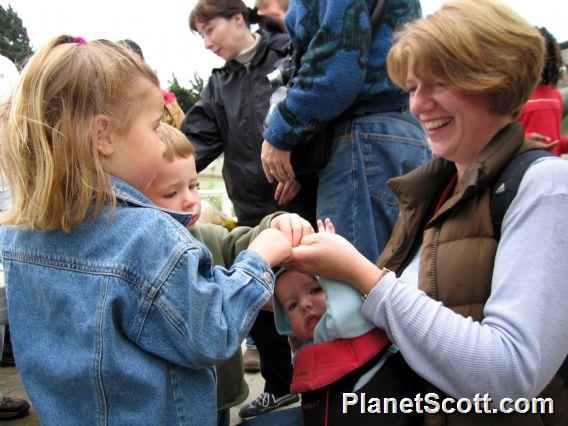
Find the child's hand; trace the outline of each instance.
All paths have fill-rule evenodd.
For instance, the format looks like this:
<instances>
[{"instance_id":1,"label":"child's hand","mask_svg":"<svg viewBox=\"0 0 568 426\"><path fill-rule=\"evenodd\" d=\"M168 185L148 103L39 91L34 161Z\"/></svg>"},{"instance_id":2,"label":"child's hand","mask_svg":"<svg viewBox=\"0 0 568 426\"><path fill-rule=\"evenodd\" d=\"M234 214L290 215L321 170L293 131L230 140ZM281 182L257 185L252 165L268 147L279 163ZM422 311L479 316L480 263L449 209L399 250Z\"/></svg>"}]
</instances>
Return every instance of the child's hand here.
<instances>
[{"instance_id":1,"label":"child's hand","mask_svg":"<svg viewBox=\"0 0 568 426\"><path fill-rule=\"evenodd\" d=\"M292 246L292 247L296 247L304 236L315 233L314 232L313 228L309 222L296 214L283 214L271 220L270 227L282 231Z\"/></svg>"},{"instance_id":2,"label":"child's hand","mask_svg":"<svg viewBox=\"0 0 568 426\"><path fill-rule=\"evenodd\" d=\"M325 226L324 223L321 219L317 219L317 224L318 232L323 232L336 233L335 229L330 219L326 217L325 222Z\"/></svg>"},{"instance_id":3,"label":"child's hand","mask_svg":"<svg viewBox=\"0 0 568 426\"><path fill-rule=\"evenodd\" d=\"M302 238L300 246L292 249L292 257L285 262L284 266L311 275L320 275L346 282L358 288L361 292L366 294L383 275L383 271L364 257L356 248L340 235L324 232L306 236Z\"/></svg>"},{"instance_id":4,"label":"child's hand","mask_svg":"<svg viewBox=\"0 0 568 426\"><path fill-rule=\"evenodd\" d=\"M284 234L284 233L276 229L266 229L259 234L250 244L248 248L255 251L263 257L264 257L271 267L277 266L291 257L291 250L292 248L289 239Z\"/></svg>"},{"instance_id":5,"label":"child's hand","mask_svg":"<svg viewBox=\"0 0 568 426\"><path fill-rule=\"evenodd\" d=\"M552 140L551 138L541 134L537 133L530 133L527 138L531 141L538 143L539 147L544 150L546 151L550 151L554 149L558 144L559 140Z\"/></svg>"}]
</instances>

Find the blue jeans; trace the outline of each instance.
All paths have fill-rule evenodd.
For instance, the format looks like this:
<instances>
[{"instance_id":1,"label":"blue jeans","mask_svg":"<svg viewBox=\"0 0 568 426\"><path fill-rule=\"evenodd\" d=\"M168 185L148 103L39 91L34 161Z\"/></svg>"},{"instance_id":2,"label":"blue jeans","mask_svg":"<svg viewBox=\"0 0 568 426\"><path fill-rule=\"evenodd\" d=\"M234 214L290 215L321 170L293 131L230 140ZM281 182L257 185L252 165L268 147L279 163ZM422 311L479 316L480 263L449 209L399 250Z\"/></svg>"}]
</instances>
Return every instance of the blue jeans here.
<instances>
[{"instance_id":1,"label":"blue jeans","mask_svg":"<svg viewBox=\"0 0 568 426\"><path fill-rule=\"evenodd\" d=\"M424 133L418 121L408 112L389 112L368 115L344 120L336 125L333 131L332 153L329 161L325 168L320 171L317 201L317 218L330 217L338 233L349 240L365 257L374 262L389 239L399 212L398 201L385 184L391 178L405 174L431 158Z\"/></svg>"}]
</instances>

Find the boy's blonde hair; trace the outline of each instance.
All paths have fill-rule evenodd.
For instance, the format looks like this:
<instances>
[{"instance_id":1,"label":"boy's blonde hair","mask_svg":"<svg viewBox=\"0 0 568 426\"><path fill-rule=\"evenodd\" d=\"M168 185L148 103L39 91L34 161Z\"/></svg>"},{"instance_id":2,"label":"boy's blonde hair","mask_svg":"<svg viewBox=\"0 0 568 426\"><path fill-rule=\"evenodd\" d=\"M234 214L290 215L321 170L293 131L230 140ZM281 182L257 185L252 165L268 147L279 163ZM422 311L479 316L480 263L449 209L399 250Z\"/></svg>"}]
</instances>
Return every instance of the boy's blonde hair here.
<instances>
[{"instance_id":1,"label":"boy's blonde hair","mask_svg":"<svg viewBox=\"0 0 568 426\"><path fill-rule=\"evenodd\" d=\"M96 116L103 114L110 118L109 132L124 133L128 130L132 120L139 111L142 96L147 90L144 80L159 88L158 77L143 61L124 47L106 40L88 42L65 35L54 38L33 56L24 68L19 83L12 96L0 109L0 169L5 175L12 194L12 204L1 220L1 224L22 226L44 231L60 229L66 232L101 212L105 202L114 205L115 200L110 179L104 169L95 144L91 138L91 125Z\"/></svg>"},{"instance_id":2,"label":"boy's blonde hair","mask_svg":"<svg viewBox=\"0 0 568 426\"><path fill-rule=\"evenodd\" d=\"M405 89L409 70L423 79L441 84L468 93L489 95L494 113L517 117L522 106L529 98L539 81L543 63L543 39L537 30L510 8L502 3L492 0L462 0L445 3L440 10L424 18L408 23L394 36L394 43L387 57L388 74L392 81Z\"/></svg>"},{"instance_id":3,"label":"boy's blonde hair","mask_svg":"<svg viewBox=\"0 0 568 426\"><path fill-rule=\"evenodd\" d=\"M185 159L192 156L195 157L195 151L191 143L181 131L174 127L162 122L158 128L158 136L165 146L164 158L167 162L171 162L177 159Z\"/></svg>"}]
</instances>

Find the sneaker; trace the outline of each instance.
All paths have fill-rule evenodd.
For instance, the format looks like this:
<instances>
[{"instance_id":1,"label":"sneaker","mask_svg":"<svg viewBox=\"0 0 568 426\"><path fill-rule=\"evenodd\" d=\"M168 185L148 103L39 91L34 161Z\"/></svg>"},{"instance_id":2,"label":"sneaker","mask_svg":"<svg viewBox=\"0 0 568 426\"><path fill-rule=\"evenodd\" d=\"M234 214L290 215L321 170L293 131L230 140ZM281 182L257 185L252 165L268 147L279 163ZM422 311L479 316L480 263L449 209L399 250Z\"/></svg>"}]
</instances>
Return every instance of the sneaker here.
<instances>
[{"instance_id":1,"label":"sneaker","mask_svg":"<svg viewBox=\"0 0 568 426\"><path fill-rule=\"evenodd\" d=\"M15 398L5 397L0 401L0 419L14 419L19 418L25 416L28 412L30 407L28 402L24 400Z\"/></svg>"},{"instance_id":2,"label":"sneaker","mask_svg":"<svg viewBox=\"0 0 568 426\"><path fill-rule=\"evenodd\" d=\"M247 349L243 356L244 372L259 372L261 368L260 365L260 360L259 353L257 349Z\"/></svg>"},{"instance_id":3,"label":"sneaker","mask_svg":"<svg viewBox=\"0 0 568 426\"><path fill-rule=\"evenodd\" d=\"M299 401L299 396L296 394L286 394L277 398L272 393L262 392L257 398L241 408L238 415L243 419L247 419L270 412L278 408L290 405Z\"/></svg>"}]
</instances>

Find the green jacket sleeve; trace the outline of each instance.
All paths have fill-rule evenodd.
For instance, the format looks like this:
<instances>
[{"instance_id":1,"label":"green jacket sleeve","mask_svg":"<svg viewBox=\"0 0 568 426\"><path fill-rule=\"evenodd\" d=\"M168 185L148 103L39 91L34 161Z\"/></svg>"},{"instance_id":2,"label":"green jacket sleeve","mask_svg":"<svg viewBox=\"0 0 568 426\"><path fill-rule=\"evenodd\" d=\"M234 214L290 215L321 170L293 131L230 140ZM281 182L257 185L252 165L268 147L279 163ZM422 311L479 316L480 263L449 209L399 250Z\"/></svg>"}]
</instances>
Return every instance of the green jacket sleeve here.
<instances>
[{"instance_id":1,"label":"green jacket sleeve","mask_svg":"<svg viewBox=\"0 0 568 426\"><path fill-rule=\"evenodd\" d=\"M196 238L205 244L212 254L214 264L229 267L240 252L247 249L251 241L255 238L264 230L269 228L272 220L285 212L277 212L263 218L259 225L253 228L242 226L237 227L230 231L218 225L208 224L200 224L196 225L192 233Z\"/></svg>"}]
</instances>

